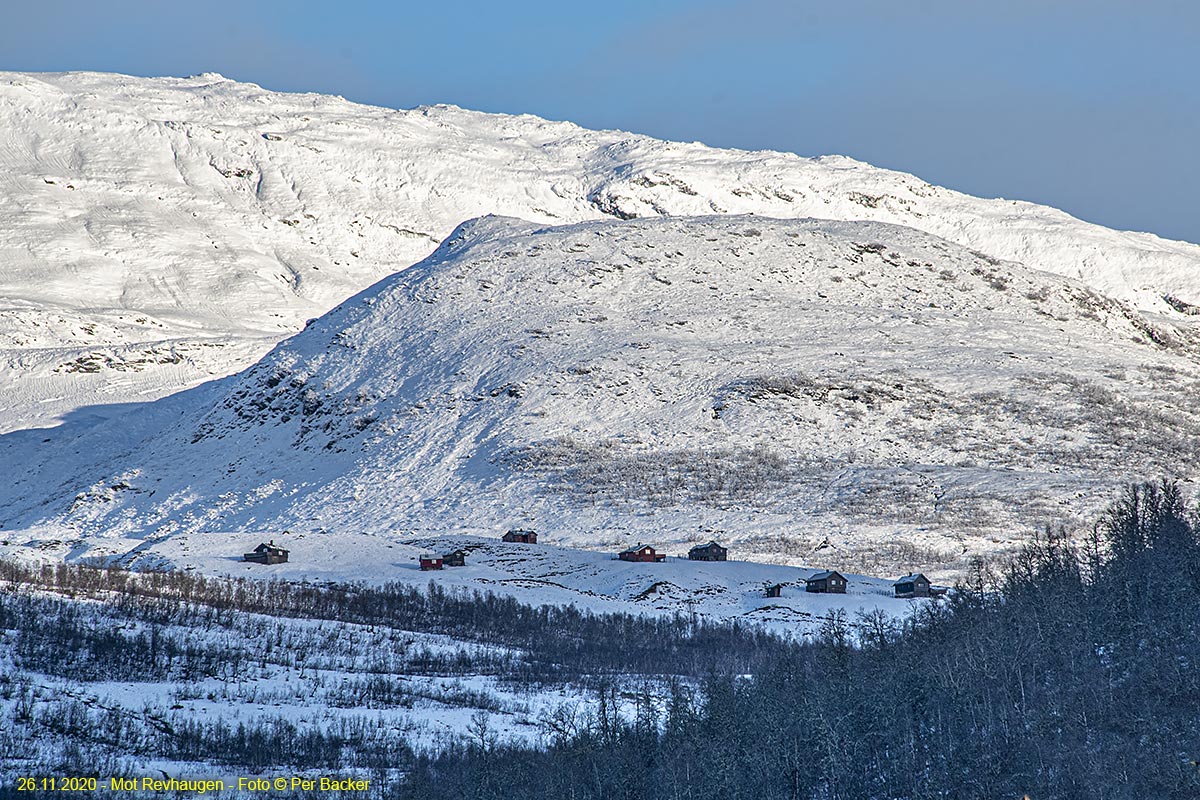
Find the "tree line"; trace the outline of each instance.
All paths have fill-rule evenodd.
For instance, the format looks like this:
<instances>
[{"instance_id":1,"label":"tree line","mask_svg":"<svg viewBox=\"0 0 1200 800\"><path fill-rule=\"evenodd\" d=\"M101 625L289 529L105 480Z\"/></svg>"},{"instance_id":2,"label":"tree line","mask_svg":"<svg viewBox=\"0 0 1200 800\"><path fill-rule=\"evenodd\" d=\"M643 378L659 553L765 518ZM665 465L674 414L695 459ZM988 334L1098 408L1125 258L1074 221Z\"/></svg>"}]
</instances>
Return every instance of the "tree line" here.
<instances>
[{"instance_id":1,"label":"tree line","mask_svg":"<svg viewBox=\"0 0 1200 800\"><path fill-rule=\"evenodd\" d=\"M519 651L521 658L501 661L502 669L483 671L519 683L572 680L582 676L647 675L703 677L714 672L754 672L776 651L796 646L752 624L711 621L699 616L647 616L623 613L598 613L573 606L533 606L509 596L464 589L448 590L432 580L426 587L397 583L376 586L209 577L181 571L140 573L67 564L31 566L0 559L0 586L10 586L8 594L0 593L0 624L22 631L17 646L24 656L49 669L65 653L87 653L73 662L76 673L63 676L94 680L99 673L112 674L110 666L134 676L169 677L174 655L187 654L187 642L163 632L164 627L240 629L257 641L288 637L287 629L270 620L310 619L448 636L456 641L481 643ZM93 619L79 620L96 613L94 605L75 602L82 599L99 600L111 624L98 626ZM114 619L144 623L146 636L134 636ZM230 655L214 651L203 655L220 662ZM430 655L435 669L447 669L446 662ZM52 592L52 597L32 592L31 588ZM479 665L461 664L463 672Z\"/></svg>"},{"instance_id":2,"label":"tree line","mask_svg":"<svg viewBox=\"0 0 1200 800\"><path fill-rule=\"evenodd\" d=\"M816 642L778 653L753 676L712 676L698 699L681 692L664 706L646 703L633 720L593 713L572 723L543 750L480 739L435 756L420 756L399 796L408 800L534 800L901 800L999 798L1138 800L1188 800L1200 796L1200 524L1176 484L1165 482L1131 486L1081 543L1051 530L1001 567L978 565L945 603L929 605L901 626L882 618L849 621L838 615L829 616Z\"/></svg>"},{"instance_id":3,"label":"tree line","mask_svg":"<svg viewBox=\"0 0 1200 800\"><path fill-rule=\"evenodd\" d=\"M831 614L809 642L785 641L752 626L527 606L508 596L396 585L378 587L232 580L177 572L141 574L68 565L34 567L0 561L0 752L23 770L129 773L145 758L265 769L326 767L368 770L379 777L371 796L416 800L542 800L891 800L999 798L1138 800L1200 797L1200 520L1175 483L1130 486L1082 541L1051 531L1000 566L978 563L945 602L923 604L911 619ZM350 719L327 731L274 716L202 721L166 708L134 710L99 706L89 694L47 688L43 675L84 688L93 681L174 682L182 699L192 686L226 685L230 702L263 702L237 695L284 668L293 681L319 673L305 688L329 708L396 708L430 699L413 695L410 675L489 675L532 687L568 682L590 688L589 704L563 704L541 718L541 747L501 742L486 710L500 711L488 697L434 698L478 709L462 739L434 752L412 748L406 731ZM430 650L413 632L447 635L455 644Z\"/></svg>"},{"instance_id":4,"label":"tree line","mask_svg":"<svg viewBox=\"0 0 1200 800\"><path fill-rule=\"evenodd\" d=\"M437 706L528 716L528 698L547 688L572 687L570 694L607 691L610 707L622 705L617 690L662 676L696 681L714 668L739 673L757 671L772 651L796 646L752 626L712 623L699 618L654 618L525 605L510 597L438 587L307 584L205 577L185 572L141 573L65 564L36 566L0 560L0 772L0 799L16 776L34 774L137 775L137 764L152 761L258 770L366 770L378 777L371 797L379 797L414 761L414 748L437 745L415 740L408 723L421 724L422 708ZM106 684L147 685L145 704L109 699ZM493 693L475 678L484 675L508 688L506 694ZM306 712L300 721L269 709L281 705ZM207 704L215 718L197 718L192 700Z\"/></svg>"}]
</instances>

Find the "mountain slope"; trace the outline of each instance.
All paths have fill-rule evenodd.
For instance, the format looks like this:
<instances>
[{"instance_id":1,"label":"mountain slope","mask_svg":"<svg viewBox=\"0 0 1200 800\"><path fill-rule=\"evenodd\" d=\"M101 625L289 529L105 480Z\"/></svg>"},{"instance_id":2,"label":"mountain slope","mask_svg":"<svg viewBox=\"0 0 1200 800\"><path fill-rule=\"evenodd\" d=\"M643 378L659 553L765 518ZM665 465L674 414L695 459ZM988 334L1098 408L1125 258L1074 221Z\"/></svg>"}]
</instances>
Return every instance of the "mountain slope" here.
<instances>
[{"instance_id":1,"label":"mountain slope","mask_svg":"<svg viewBox=\"0 0 1200 800\"><path fill-rule=\"evenodd\" d=\"M789 154L722 150L520 116L489 115L443 106L397 111L354 104L335 97L275 93L210 74L184 79L146 79L87 73L31 75L0 72L0 357L0 431L47 423L76 409L156 397L247 366L283 337L353 293L425 257L463 219L495 212L557 225L591 219L724 213L894 222L927 231L998 258L1073 277L1142 309L1172 314L1200 303L1200 246L1108 230L1034 204L973 198L841 157L807 159Z\"/></svg>"},{"instance_id":2,"label":"mountain slope","mask_svg":"<svg viewBox=\"0 0 1200 800\"><path fill-rule=\"evenodd\" d=\"M27 467L0 491L0 515L10 548L38 547L67 558L127 553L173 535L223 530L493 535L506 526L532 524L556 542L606 548L642 539L678 543L720 535L748 557L823 563L869 573L905 564L953 572L972 554L1008 547L1042 522L1069 521L1093 511L1113 486L1129 478L1188 468L1198 438L1196 338L1191 328L1155 323L1075 282L986 257L912 229L876 223L722 217L604 221L557 227L492 216L462 225L432 256L336 307L244 373L150 404L103 425L74 420L54 430L0 436L0 457Z\"/></svg>"}]
</instances>

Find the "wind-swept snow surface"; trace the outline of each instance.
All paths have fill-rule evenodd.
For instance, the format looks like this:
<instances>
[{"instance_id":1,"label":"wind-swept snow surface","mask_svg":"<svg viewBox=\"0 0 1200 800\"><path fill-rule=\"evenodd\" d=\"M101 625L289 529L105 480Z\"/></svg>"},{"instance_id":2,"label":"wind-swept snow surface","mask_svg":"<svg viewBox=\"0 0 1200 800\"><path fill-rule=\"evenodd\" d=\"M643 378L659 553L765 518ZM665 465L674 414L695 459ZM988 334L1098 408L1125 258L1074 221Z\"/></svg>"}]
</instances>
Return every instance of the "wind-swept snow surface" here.
<instances>
[{"instance_id":1,"label":"wind-swept snow surface","mask_svg":"<svg viewBox=\"0 0 1200 800\"><path fill-rule=\"evenodd\" d=\"M111 406L155 397L249 365L281 338L358 290L427 256L454 227L467 218L493 213L557 224L604 218L753 213L772 217L876 220L915 227L999 258L1072 277L1143 309L1177 314L1200 302L1200 246L1111 231L1029 203L977 199L842 157L808 159L781 153L720 150L521 116L490 115L442 106L400 111L357 105L336 97L275 93L210 74L183 79L147 79L88 73L0 76L0 431L36 426L83 407L107 416Z\"/></svg>"},{"instance_id":2,"label":"wind-swept snow surface","mask_svg":"<svg viewBox=\"0 0 1200 800\"><path fill-rule=\"evenodd\" d=\"M673 544L721 537L745 556L887 573L902 565L953 572L971 555L1008 546L1039 525L1090 513L1119 482L1192 465L1200 435L1195 337L1190 328L1154 322L1078 283L990 258L910 228L867 222L828 222L727 216L593 222L557 227L493 216L462 225L432 256L333 309L244 373L151 404L104 424L73 420L54 430L0 436L0 458L24 468L0 489L0 517L10 549L38 548L66 557L120 555L170 536L220 530L361 533L385 535L497 534L509 526L535 526L557 543L609 549L642 540Z\"/></svg>"}]
</instances>

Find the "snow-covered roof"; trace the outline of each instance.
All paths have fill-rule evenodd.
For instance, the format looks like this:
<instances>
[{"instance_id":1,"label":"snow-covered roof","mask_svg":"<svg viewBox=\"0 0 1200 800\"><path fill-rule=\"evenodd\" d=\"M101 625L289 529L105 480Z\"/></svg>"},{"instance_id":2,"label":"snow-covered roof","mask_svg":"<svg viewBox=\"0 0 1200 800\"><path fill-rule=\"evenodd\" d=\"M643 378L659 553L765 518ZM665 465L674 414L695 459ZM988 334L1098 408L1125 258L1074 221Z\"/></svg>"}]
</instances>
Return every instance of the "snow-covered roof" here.
<instances>
[{"instance_id":1,"label":"snow-covered roof","mask_svg":"<svg viewBox=\"0 0 1200 800\"><path fill-rule=\"evenodd\" d=\"M644 549L654 549L652 546L644 544L637 544L627 548L620 552L625 553L632 553L640 551Z\"/></svg>"},{"instance_id":2,"label":"snow-covered roof","mask_svg":"<svg viewBox=\"0 0 1200 800\"><path fill-rule=\"evenodd\" d=\"M924 580L928 583L928 579L921 573L915 573L907 575L898 578L895 582L895 584L908 583L914 582L919 579Z\"/></svg>"}]
</instances>

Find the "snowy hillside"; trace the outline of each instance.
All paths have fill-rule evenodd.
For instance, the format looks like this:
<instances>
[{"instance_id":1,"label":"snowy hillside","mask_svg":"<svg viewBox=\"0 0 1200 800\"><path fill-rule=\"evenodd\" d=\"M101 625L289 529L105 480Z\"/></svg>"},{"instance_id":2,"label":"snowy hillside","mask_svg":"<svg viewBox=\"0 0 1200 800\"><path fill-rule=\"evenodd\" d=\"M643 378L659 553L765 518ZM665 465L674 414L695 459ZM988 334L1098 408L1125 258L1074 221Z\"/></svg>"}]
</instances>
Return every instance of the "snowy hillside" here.
<instances>
[{"instance_id":1,"label":"snowy hillside","mask_svg":"<svg viewBox=\"0 0 1200 800\"><path fill-rule=\"evenodd\" d=\"M805 593L802 585L810 570L735 562L626 563L595 553L466 537L409 540L301 533L280 538L293 555L287 564L249 565L228 557L257 544L245 533L175 538L139 555L138 561L169 559L179 570L136 573L83 568L29 569L0 560L0 745L0 780L65 765L102 773L113 760L122 771L226 777L232 767L287 767L310 774L330 767L393 779L410 754L482 738L540 743L564 734L598 711L630 720L649 703L661 713L673 702L695 699L704 680L715 674L756 675L775 657L836 636L894 636L902 619L926 610L933 600L897 600L886 582L850 575L846 594ZM411 556L427 547L469 550L465 567L419 573ZM326 582L347 558L364 567L354 584ZM767 582L783 584L782 597L763 597Z\"/></svg>"},{"instance_id":2,"label":"snowy hillside","mask_svg":"<svg viewBox=\"0 0 1200 800\"><path fill-rule=\"evenodd\" d=\"M358 290L425 257L460 221L493 212L557 225L591 219L726 213L792 218L863 219L902 224L930 232L998 258L1069 276L1146 310L1177 314L1200 302L1200 246L1111 231L1033 204L973 198L841 157L810 159L780 153L727 151L616 132L596 132L526 116L489 115L443 106L402 111L356 105L335 97L275 93L210 74L184 79L146 79L89 73L0 75L0 431L37 426L87 406L90 415L109 416L115 405L157 397L249 365L281 338Z\"/></svg>"},{"instance_id":3,"label":"snowy hillside","mask_svg":"<svg viewBox=\"0 0 1200 800\"><path fill-rule=\"evenodd\" d=\"M532 545L499 542L499 535L394 537L365 534L309 533L273 535L272 542L289 550L288 563L264 565L241 562L240 555L262 542L251 533L204 533L179 535L147 545L115 561L136 570L181 569L240 578L320 582L353 579L365 583L408 585L422 590L432 582L448 590L475 590L511 597L524 604L574 607L597 613L628 613L642 615L696 614L712 621L752 621L786 636L813 634L830 612L842 610L851 620L878 610L891 618L904 618L920 601L894 598L893 580L850 574L846 594L807 593L804 581L822 568L765 564L742 560L735 549L729 562L697 562L686 559L687 545L667 547L665 563L639 563L617 560L615 552L597 552L540 544ZM417 562L423 554L442 554L459 549L467 552L465 567L421 572ZM765 598L764 590L774 584L782 587L780 597Z\"/></svg>"},{"instance_id":4,"label":"snowy hillside","mask_svg":"<svg viewBox=\"0 0 1200 800\"><path fill-rule=\"evenodd\" d=\"M494 534L509 526L535 526L553 542L606 550L644 540L672 546L718 537L749 559L831 566L874 575L914 567L933 574L957 572L971 555L1006 548L1041 523L1086 517L1125 479L1175 472L1196 461L1197 341L1192 329L1147 319L1081 284L990 258L911 229L882 224L720 217L591 222L557 228L493 216L463 225L434 255L337 307L246 372L141 407L106 424L80 418L50 430L0 436L0 458L24 468L0 489L4 549L68 557L121 556L175 535L227 531L395 535Z\"/></svg>"}]
</instances>

